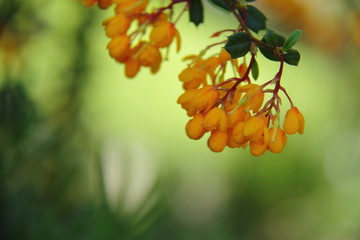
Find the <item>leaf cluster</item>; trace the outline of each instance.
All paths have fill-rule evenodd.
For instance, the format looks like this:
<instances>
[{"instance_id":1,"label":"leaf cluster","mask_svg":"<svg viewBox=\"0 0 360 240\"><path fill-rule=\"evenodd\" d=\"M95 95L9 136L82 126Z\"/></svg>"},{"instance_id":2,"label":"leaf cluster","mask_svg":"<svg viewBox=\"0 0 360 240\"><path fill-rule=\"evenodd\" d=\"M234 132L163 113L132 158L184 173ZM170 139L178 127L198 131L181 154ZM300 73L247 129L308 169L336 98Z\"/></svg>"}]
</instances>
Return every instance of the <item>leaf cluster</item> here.
<instances>
[{"instance_id":1,"label":"leaf cluster","mask_svg":"<svg viewBox=\"0 0 360 240\"><path fill-rule=\"evenodd\" d=\"M228 51L232 58L237 58L245 56L249 51L253 52L255 51L254 46L258 48L263 56L272 61L284 61L291 65L297 66L300 60L300 53L295 49L293 47L301 37L302 34L301 30L295 30L286 38L267 27L267 17L259 9L249 3L256 1L254 0L208 0L209 2L225 11L234 13L239 19L241 26L241 31L237 32L230 36L224 48ZM203 22L203 6L201 0L191 0L189 12L190 16L190 21L197 25ZM253 36L258 35L263 32L265 32L260 40Z\"/></svg>"}]
</instances>

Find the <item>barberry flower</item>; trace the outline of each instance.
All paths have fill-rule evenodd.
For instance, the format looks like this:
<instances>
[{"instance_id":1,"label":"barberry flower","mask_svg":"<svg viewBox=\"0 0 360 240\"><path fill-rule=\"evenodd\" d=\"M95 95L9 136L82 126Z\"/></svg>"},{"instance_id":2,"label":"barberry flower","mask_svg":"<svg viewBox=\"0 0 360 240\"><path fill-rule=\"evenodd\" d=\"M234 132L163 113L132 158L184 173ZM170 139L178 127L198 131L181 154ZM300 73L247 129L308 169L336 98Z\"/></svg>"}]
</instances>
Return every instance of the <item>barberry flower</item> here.
<instances>
[{"instance_id":1,"label":"barberry flower","mask_svg":"<svg viewBox=\"0 0 360 240\"><path fill-rule=\"evenodd\" d=\"M108 43L107 47L109 51L110 56L116 59L117 61L122 62L126 61L126 60L130 53L130 37L127 35L123 34L115 37Z\"/></svg>"},{"instance_id":2,"label":"barberry flower","mask_svg":"<svg viewBox=\"0 0 360 240\"><path fill-rule=\"evenodd\" d=\"M303 134L304 130L305 119L304 118L302 114L298 109L297 107L293 107L287 111L284 122L283 127L286 134L295 134L297 131L299 134Z\"/></svg>"},{"instance_id":3,"label":"barberry flower","mask_svg":"<svg viewBox=\"0 0 360 240\"><path fill-rule=\"evenodd\" d=\"M120 13L108 19L103 22L103 26L105 27L106 34L109 38L113 38L119 35L124 34L125 34L130 26L132 20L124 14L122 13Z\"/></svg>"},{"instance_id":4,"label":"barberry flower","mask_svg":"<svg viewBox=\"0 0 360 240\"><path fill-rule=\"evenodd\" d=\"M253 141L250 141L250 152L255 156L259 156L265 153L267 149L268 145L270 141L270 136L269 131L267 127L263 127L262 131L261 129L262 134L259 138Z\"/></svg>"},{"instance_id":5,"label":"barberry flower","mask_svg":"<svg viewBox=\"0 0 360 240\"><path fill-rule=\"evenodd\" d=\"M179 78L181 82L182 80L184 89L193 89L197 88L202 84L206 82L206 72L204 69L195 67L190 67L185 69L180 73Z\"/></svg>"},{"instance_id":6,"label":"barberry flower","mask_svg":"<svg viewBox=\"0 0 360 240\"><path fill-rule=\"evenodd\" d=\"M175 36L175 32L177 31L173 23L171 23L167 21L162 21L155 23L153 28L150 34L150 42L155 46L159 48L161 48L168 47L172 42Z\"/></svg>"},{"instance_id":7,"label":"barberry flower","mask_svg":"<svg viewBox=\"0 0 360 240\"><path fill-rule=\"evenodd\" d=\"M198 113L186 124L186 128L185 126L187 136L191 139L197 140L201 138L204 134L205 133L205 129L203 127L204 116L200 113Z\"/></svg>"},{"instance_id":8,"label":"barberry flower","mask_svg":"<svg viewBox=\"0 0 360 240\"><path fill-rule=\"evenodd\" d=\"M274 153L281 153L286 144L287 140L287 137L285 133L282 129L278 128L275 131L275 128L271 128L269 131L269 134L271 139L268 145L268 150L269 150Z\"/></svg>"},{"instance_id":9,"label":"barberry flower","mask_svg":"<svg viewBox=\"0 0 360 240\"><path fill-rule=\"evenodd\" d=\"M227 115L224 110L216 107L214 108L213 108L206 114L203 122L203 126L206 131L210 131L216 128L218 128L223 132L227 131L227 126L228 122L227 119Z\"/></svg>"},{"instance_id":10,"label":"barberry flower","mask_svg":"<svg viewBox=\"0 0 360 240\"><path fill-rule=\"evenodd\" d=\"M218 129L216 129L212 131L207 143L208 143L208 147L213 151L215 152L219 152L223 151L227 144L228 137L228 133L226 132L227 131L223 132Z\"/></svg>"}]
</instances>

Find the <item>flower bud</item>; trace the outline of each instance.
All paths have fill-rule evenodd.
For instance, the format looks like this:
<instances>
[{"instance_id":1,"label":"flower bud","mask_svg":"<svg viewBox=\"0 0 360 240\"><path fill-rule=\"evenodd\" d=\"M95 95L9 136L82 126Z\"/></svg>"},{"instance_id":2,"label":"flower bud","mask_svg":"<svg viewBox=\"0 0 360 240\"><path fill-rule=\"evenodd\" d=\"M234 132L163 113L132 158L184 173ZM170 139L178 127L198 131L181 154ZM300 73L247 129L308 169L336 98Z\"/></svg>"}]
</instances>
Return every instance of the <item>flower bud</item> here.
<instances>
[{"instance_id":1,"label":"flower bud","mask_svg":"<svg viewBox=\"0 0 360 240\"><path fill-rule=\"evenodd\" d=\"M197 114L187 123L185 128L187 136L191 139L197 140L201 138L204 135L205 131L203 127L203 123L204 117L202 114Z\"/></svg>"},{"instance_id":2,"label":"flower bud","mask_svg":"<svg viewBox=\"0 0 360 240\"><path fill-rule=\"evenodd\" d=\"M216 129L212 131L207 143L209 148L214 152L219 152L223 151L227 144L228 137L228 133L225 131L226 132L222 132L218 129Z\"/></svg>"}]
</instances>

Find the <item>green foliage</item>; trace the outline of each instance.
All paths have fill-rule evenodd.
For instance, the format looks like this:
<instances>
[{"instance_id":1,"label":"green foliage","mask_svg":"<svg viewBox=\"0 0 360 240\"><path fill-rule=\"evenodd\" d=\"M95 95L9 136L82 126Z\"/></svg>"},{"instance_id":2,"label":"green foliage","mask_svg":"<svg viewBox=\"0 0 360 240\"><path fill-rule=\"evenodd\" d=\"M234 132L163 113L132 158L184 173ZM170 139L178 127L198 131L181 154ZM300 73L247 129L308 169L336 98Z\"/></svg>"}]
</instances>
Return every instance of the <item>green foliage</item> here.
<instances>
[{"instance_id":1,"label":"green foliage","mask_svg":"<svg viewBox=\"0 0 360 240\"><path fill-rule=\"evenodd\" d=\"M300 60L300 53L295 49L289 49L285 55L284 53L284 58L285 62L291 65L297 66Z\"/></svg>"},{"instance_id":2,"label":"green foliage","mask_svg":"<svg viewBox=\"0 0 360 240\"><path fill-rule=\"evenodd\" d=\"M265 15L259 10L255 7L251 5L247 5L246 8L246 10L244 12L240 11L242 18L246 19L245 20L246 25L253 31L257 33L261 30L265 30L266 28L266 23L267 19Z\"/></svg>"},{"instance_id":3,"label":"green foliage","mask_svg":"<svg viewBox=\"0 0 360 240\"><path fill-rule=\"evenodd\" d=\"M190 22L192 22L197 26L201 23L203 23L204 16L203 11L203 6L201 0L192 0L191 2L190 0L189 12Z\"/></svg>"},{"instance_id":4,"label":"green foliage","mask_svg":"<svg viewBox=\"0 0 360 240\"><path fill-rule=\"evenodd\" d=\"M233 4L237 1L235 0L210 0L208 1L219 7L227 11L231 11L232 10L228 7L227 3L232 4Z\"/></svg>"},{"instance_id":5,"label":"green foliage","mask_svg":"<svg viewBox=\"0 0 360 240\"><path fill-rule=\"evenodd\" d=\"M228 40L225 46L225 49L231 56L232 59L241 57L245 55L249 52L250 48L251 41L249 37L246 33L242 32L238 32L228 37Z\"/></svg>"},{"instance_id":6,"label":"green foliage","mask_svg":"<svg viewBox=\"0 0 360 240\"><path fill-rule=\"evenodd\" d=\"M263 38L263 41L267 43L270 47L275 48L275 47L279 47L283 46L285 42L285 38L282 36L273 31L274 30L267 29L267 31Z\"/></svg>"},{"instance_id":7,"label":"green foliage","mask_svg":"<svg viewBox=\"0 0 360 240\"><path fill-rule=\"evenodd\" d=\"M264 56L268 59L274 61L280 61L280 59L281 59L279 55L274 53L273 49L270 49L260 44L259 43L258 47L260 51L263 55ZM267 43L264 40L262 41L265 43Z\"/></svg>"},{"instance_id":8,"label":"green foliage","mask_svg":"<svg viewBox=\"0 0 360 240\"><path fill-rule=\"evenodd\" d=\"M251 69L252 78L253 76L254 80L257 80L259 76L259 67L257 62L255 58Z\"/></svg>"},{"instance_id":9,"label":"green foliage","mask_svg":"<svg viewBox=\"0 0 360 240\"><path fill-rule=\"evenodd\" d=\"M296 30L295 30L291 32L286 40L286 41L283 47L283 50L286 51L290 49L292 47L298 42L302 35L302 31L298 29Z\"/></svg>"}]
</instances>

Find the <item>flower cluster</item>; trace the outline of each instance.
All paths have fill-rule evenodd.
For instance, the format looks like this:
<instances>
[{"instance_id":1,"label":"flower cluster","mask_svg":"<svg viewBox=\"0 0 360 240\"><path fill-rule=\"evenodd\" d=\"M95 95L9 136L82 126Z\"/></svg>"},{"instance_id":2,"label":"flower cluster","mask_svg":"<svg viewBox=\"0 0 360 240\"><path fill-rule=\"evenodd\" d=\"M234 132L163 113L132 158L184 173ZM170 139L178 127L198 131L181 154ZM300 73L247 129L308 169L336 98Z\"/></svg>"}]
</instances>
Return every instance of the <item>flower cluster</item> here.
<instances>
[{"instance_id":1,"label":"flower cluster","mask_svg":"<svg viewBox=\"0 0 360 240\"><path fill-rule=\"evenodd\" d=\"M115 5L115 15L103 22L107 37L111 39L107 46L110 56L120 63L125 64L125 75L130 78L134 77L139 71L141 67L149 67L152 73L156 73L160 68L163 58L160 49L169 47L175 38L176 39L178 52L180 48L180 35L178 31L168 15L163 11L172 9L173 3L167 7L159 8L151 12L146 12L150 0L84 0L86 5L90 6L97 2L100 7L105 8L113 4ZM149 33L146 31L151 29Z\"/></svg>"},{"instance_id":2,"label":"flower cluster","mask_svg":"<svg viewBox=\"0 0 360 240\"><path fill-rule=\"evenodd\" d=\"M235 29L225 29L214 33L211 37L218 37L226 33L231 33L225 40L208 46L198 54L185 57L183 61L189 61L186 68L180 72L179 77L185 91L178 99L178 103L187 111L187 115L191 118L185 126L187 136L192 139L200 139L209 131L208 146L213 152L222 152L226 146L232 148L243 148L250 147L250 152L256 156L262 155L268 150L275 153L281 153L287 143L287 135L296 133L303 134L305 121L303 115L294 105L286 90L281 84L281 80L284 64L297 66L300 60L300 53L293 47L300 38L302 34L301 30L294 30L286 38L267 27L267 17L249 1L215 0L207 0L215 5L234 15L239 24ZM125 66L125 75L129 78L135 77L142 67L148 67L152 73L158 72L162 62L166 57L171 44L176 40L177 52L180 48L180 35L175 26L180 17L188 10L189 14L189 20L197 26L202 23L204 18L202 1L196 0L170 0L167 6L149 10L149 0L82 0L86 6L92 6L97 3L100 8L114 7L115 15L103 22L106 34L110 39L107 48L111 57ZM279 70L274 78L261 85L253 83L259 77L259 69L256 58L259 51L266 59L280 63ZM284 118L280 118L280 107L283 103L279 93L284 94L289 101L290 107ZM174 20L174 5L184 3L184 7ZM209 56L208 51L219 45L225 46ZM251 59L247 65L246 57L250 55ZM234 74L228 79L230 70Z\"/></svg>"},{"instance_id":3,"label":"flower cluster","mask_svg":"<svg viewBox=\"0 0 360 240\"><path fill-rule=\"evenodd\" d=\"M277 91L282 90L288 96L284 88L280 86L279 74L273 79L261 85L251 83L249 74L251 66L247 67L245 63L240 64L235 60L231 60L230 55L223 49L218 55L204 59L200 56L191 56L185 59L192 59L191 63L180 73L179 78L186 91L178 98L178 102L191 118L186 125L186 133L189 138L196 140L202 138L206 132L211 132L208 141L208 147L215 152L222 152L226 146L233 148L246 148L249 144L251 153L256 156L262 155L268 150L274 153L281 153L287 141L287 134L304 133L304 118L300 111L294 106L289 98L292 107L287 112L283 124L283 128L280 127L280 106L281 100ZM225 73L227 64L236 70L236 76L224 81L223 77ZM264 103L266 93L272 94L271 98ZM276 85L274 89L265 89L272 83ZM252 59L249 65L254 64L254 54Z\"/></svg>"}]
</instances>

